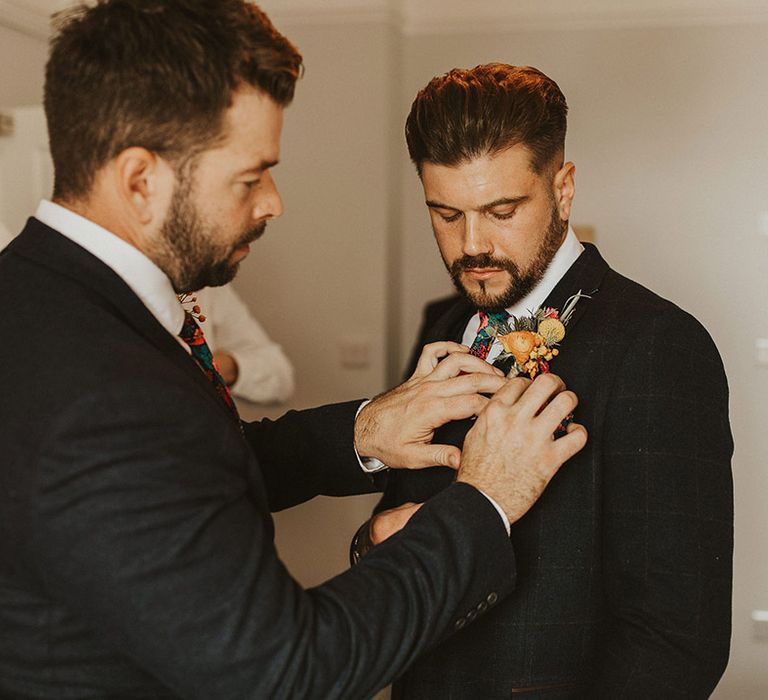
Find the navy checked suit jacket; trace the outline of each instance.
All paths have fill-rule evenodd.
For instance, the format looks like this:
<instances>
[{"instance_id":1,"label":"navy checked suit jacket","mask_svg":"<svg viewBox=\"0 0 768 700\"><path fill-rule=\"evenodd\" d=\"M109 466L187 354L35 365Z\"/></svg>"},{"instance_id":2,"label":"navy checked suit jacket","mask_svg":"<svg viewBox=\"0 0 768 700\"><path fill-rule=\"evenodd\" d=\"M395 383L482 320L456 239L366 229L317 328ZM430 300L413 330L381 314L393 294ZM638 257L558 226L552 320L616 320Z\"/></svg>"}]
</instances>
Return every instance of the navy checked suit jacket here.
<instances>
[{"instance_id":1,"label":"navy checked suit jacket","mask_svg":"<svg viewBox=\"0 0 768 700\"><path fill-rule=\"evenodd\" d=\"M610 269L594 246L589 245L544 303L561 310L567 298L581 290L593 298L580 300L552 368L580 398L575 418L589 430L588 446L562 467L538 503L511 530L519 574L515 592L483 620L432 650L396 683L394 697L407 700L529 697L534 698L706 698L727 666L730 634L732 527L731 435L728 418L728 389L720 357L709 335L691 315ZM452 482L453 472L437 467L423 472L391 472L378 511L407 501L428 501ZM474 309L458 296L429 305L413 359L425 343L448 339L458 341ZM469 424L449 424L434 439L460 445Z\"/></svg>"}]
</instances>

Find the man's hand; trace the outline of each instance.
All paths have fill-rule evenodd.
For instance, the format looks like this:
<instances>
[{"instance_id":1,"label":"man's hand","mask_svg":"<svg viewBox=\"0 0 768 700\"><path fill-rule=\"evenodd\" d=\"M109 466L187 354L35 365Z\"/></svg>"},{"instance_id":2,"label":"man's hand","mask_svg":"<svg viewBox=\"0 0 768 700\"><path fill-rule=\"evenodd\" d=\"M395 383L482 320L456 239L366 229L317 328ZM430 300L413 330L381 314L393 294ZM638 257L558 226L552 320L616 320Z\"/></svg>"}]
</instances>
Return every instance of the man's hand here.
<instances>
[{"instance_id":1,"label":"man's hand","mask_svg":"<svg viewBox=\"0 0 768 700\"><path fill-rule=\"evenodd\" d=\"M466 437L457 480L471 484L495 500L513 523L520 519L539 497L561 465L586 445L587 433L583 426L573 423L568 426L567 434L556 439L553 435L561 421L576 408L578 400L574 392L566 391L562 379L552 374L542 374L533 381L521 378L512 379L491 398Z\"/></svg>"},{"instance_id":2,"label":"man's hand","mask_svg":"<svg viewBox=\"0 0 768 700\"><path fill-rule=\"evenodd\" d=\"M375 398L360 411L355 424L355 447L361 456L377 458L391 468L419 468L440 465L458 468L462 454L456 446L430 444L436 428L450 421L463 419L478 414L490 400L481 394L495 394L506 382L503 373L482 360L469 354L466 346L450 342L440 342L425 346L413 375L403 384Z\"/></svg>"},{"instance_id":3,"label":"man's hand","mask_svg":"<svg viewBox=\"0 0 768 700\"><path fill-rule=\"evenodd\" d=\"M387 539L392 535L401 530L415 513L424 504L407 502L395 508L383 511L373 516L370 521L370 538L373 545L377 545Z\"/></svg>"},{"instance_id":4,"label":"man's hand","mask_svg":"<svg viewBox=\"0 0 768 700\"><path fill-rule=\"evenodd\" d=\"M380 512L361 525L352 540L350 548L350 565L354 566L374 547L402 529L414 514L423 504L409 502L398 507Z\"/></svg>"}]
</instances>

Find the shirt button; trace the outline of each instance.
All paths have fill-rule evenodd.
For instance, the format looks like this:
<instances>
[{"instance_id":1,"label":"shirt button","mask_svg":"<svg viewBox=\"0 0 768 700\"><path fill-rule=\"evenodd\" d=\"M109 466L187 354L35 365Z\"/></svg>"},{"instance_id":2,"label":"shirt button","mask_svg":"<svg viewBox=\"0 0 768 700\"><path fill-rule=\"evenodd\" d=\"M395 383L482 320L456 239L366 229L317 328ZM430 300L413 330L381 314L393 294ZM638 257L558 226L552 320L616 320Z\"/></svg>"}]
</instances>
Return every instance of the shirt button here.
<instances>
[{"instance_id":1,"label":"shirt button","mask_svg":"<svg viewBox=\"0 0 768 700\"><path fill-rule=\"evenodd\" d=\"M484 601L483 601L478 605L477 609L480 614L485 613L488 608L488 603Z\"/></svg>"},{"instance_id":2,"label":"shirt button","mask_svg":"<svg viewBox=\"0 0 768 700\"><path fill-rule=\"evenodd\" d=\"M488 595L486 600L489 605L494 605L498 600L498 595L494 592L493 592Z\"/></svg>"},{"instance_id":3,"label":"shirt button","mask_svg":"<svg viewBox=\"0 0 768 700\"><path fill-rule=\"evenodd\" d=\"M454 626L456 630L460 630L461 629L466 625L467 621L465 618L460 618L456 621Z\"/></svg>"}]
</instances>

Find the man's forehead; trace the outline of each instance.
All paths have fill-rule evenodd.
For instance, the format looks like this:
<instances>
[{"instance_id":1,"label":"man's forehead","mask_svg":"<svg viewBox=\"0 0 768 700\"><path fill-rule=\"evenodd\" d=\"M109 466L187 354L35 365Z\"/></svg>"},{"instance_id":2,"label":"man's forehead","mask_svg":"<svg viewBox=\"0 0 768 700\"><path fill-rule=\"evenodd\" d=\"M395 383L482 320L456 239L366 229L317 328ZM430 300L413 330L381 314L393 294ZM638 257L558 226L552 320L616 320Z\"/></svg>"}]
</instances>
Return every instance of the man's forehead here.
<instances>
[{"instance_id":1,"label":"man's forehead","mask_svg":"<svg viewBox=\"0 0 768 700\"><path fill-rule=\"evenodd\" d=\"M442 196L464 201L470 200L485 203L504 197L512 198L528 194L529 189L535 185L538 177L531 167L529 150L524 147L515 146L494 154L486 154L463 161L455 165L447 165L425 162L422 167L422 183L428 199Z\"/></svg>"},{"instance_id":2,"label":"man's forehead","mask_svg":"<svg viewBox=\"0 0 768 700\"><path fill-rule=\"evenodd\" d=\"M265 93L255 88L245 87L235 92L232 103L225 113L223 117L221 146L239 150L258 151L260 159L267 161L276 161L279 156L280 137L282 130L284 108Z\"/></svg>"}]
</instances>

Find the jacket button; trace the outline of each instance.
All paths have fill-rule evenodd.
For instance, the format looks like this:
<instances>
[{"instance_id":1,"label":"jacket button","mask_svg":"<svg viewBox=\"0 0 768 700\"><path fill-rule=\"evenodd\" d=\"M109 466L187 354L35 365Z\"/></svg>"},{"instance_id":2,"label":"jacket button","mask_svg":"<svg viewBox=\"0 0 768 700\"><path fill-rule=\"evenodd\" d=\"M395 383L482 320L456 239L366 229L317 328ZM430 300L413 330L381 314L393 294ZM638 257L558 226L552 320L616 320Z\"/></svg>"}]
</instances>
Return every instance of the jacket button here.
<instances>
[{"instance_id":1,"label":"jacket button","mask_svg":"<svg viewBox=\"0 0 768 700\"><path fill-rule=\"evenodd\" d=\"M470 610L467 614L467 620L471 622L475 620L478 614L476 610Z\"/></svg>"},{"instance_id":2,"label":"jacket button","mask_svg":"<svg viewBox=\"0 0 768 700\"><path fill-rule=\"evenodd\" d=\"M467 621L465 618L460 618L456 621L454 626L456 630L460 630L461 629L466 625Z\"/></svg>"},{"instance_id":3,"label":"jacket button","mask_svg":"<svg viewBox=\"0 0 768 700\"><path fill-rule=\"evenodd\" d=\"M486 600L489 605L494 605L498 600L498 595L494 592L493 592L488 595Z\"/></svg>"},{"instance_id":4,"label":"jacket button","mask_svg":"<svg viewBox=\"0 0 768 700\"><path fill-rule=\"evenodd\" d=\"M488 607L488 603L484 601L481 601L479 605L477 607L477 611L482 614L483 613L487 611Z\"/></svg>"}]
</instances>

